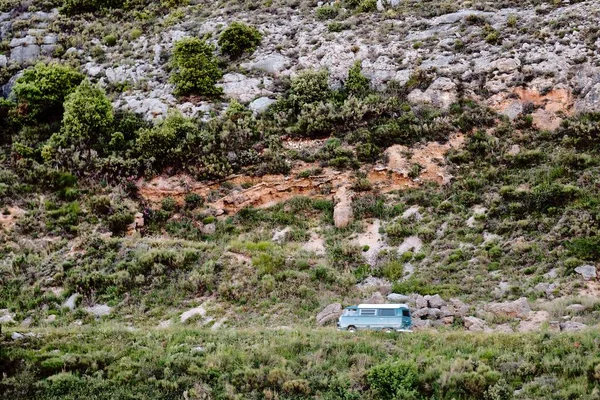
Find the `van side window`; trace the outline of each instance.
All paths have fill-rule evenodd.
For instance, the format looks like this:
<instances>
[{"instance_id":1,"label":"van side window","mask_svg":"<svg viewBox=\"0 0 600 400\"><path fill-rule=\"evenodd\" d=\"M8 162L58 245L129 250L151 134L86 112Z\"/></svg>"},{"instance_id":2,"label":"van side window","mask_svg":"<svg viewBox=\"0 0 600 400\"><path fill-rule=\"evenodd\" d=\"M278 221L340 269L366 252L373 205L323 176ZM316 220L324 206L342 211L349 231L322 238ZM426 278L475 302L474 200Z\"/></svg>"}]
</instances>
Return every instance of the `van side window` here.
<instances>
[{"instance_id":1,"label":"van side window","mask_svg":"<svg viewBox=\"0 0 600 400\"><path fill-rule=\"evenodd\" d=\"M405 317L410 317L410 313L409 310L402 310L402 316Z\"/></svg>"},{"instance_id":2,"label":"van side window","mask_svg":"<svg viewBox=\"0 0 600 400\"><path fill-rule=\"evenodd\" d=\"M375 316L376 314L376 310L374 309L361 309L360 311L360 315L369 316Z\"/></svg>"},{"instance_id":3,"label":"van side window","mask_svg":"<svg viewBox=\"0 0 600 400\"><path fill-rule=\"evenodd\" d=\"M380 316L395 316L396 314L396 310L394 309L380 309Z\"/></svg>"}]
</instances>

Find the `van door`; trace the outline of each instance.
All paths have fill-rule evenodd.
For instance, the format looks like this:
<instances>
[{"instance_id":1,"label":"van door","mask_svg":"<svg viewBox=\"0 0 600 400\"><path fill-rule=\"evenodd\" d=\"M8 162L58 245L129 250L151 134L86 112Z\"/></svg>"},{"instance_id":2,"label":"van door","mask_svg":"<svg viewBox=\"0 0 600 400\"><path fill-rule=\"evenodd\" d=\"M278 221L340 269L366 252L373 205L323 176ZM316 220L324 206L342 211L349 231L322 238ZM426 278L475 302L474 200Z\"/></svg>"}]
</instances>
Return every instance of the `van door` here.
<instances>
[{"instance_id":1,"label":"van door","mask_svg":"<svg viewBox=\"0 0 600 400\"><path fill-rule=\"evenodd\" d=\"M412 321L410 313L411 312L407 309L401 309L402 321L402 328L406 329L410 329L412 325Z\"/></svg>"},{"instance_id":2,"label":"van door","mask_svg":"<svg viewBox=\"0 0 600 400\"><path fill-rule=\"evenodd\" d=\"M396 309L379 309L379 328L389 328L398 329L398 318L396 315Z\"/></svg>"}]
</instances>

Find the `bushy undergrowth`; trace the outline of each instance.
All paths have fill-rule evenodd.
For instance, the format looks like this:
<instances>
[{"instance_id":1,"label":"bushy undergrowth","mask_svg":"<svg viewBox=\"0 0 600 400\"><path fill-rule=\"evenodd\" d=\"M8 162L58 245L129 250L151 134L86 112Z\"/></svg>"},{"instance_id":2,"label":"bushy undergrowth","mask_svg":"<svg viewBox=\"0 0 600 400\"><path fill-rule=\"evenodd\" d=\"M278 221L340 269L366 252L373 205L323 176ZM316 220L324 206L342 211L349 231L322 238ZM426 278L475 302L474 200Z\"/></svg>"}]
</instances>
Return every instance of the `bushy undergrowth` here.
<instances>
[{"instance_id":1,"label":"bushy undergrowth","mask_svg":"<svg viewBox=\"0 0 600 400\"><path fill-rule=\"evenodd\" d=\"M99 327L82 331L58 330L43 331L39 338L27 338L20 341L8 341L3 336L0 369L4 377L0 384L0 390L12 399L73 399L86 397L100 399L139 397L150 399L186 398L194 399L239 397L243 398L410 399L553 399L598 398L600 379L599 338L596 332L561 335L536 334L518 335L419 334L406 335L366 333L356 336L325 331L286 331L256 332L252 330L213 332L199 329L135 332Z\"/></svg>"}]
</instances>

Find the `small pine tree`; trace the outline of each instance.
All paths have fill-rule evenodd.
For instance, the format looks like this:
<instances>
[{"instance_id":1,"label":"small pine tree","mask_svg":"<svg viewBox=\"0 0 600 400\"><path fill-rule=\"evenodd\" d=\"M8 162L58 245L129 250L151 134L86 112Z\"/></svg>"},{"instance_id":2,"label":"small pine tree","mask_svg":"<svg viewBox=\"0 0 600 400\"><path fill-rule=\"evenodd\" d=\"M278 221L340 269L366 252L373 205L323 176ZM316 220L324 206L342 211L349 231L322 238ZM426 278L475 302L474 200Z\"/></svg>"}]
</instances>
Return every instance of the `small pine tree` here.
<instances>
[{"instance_id":1,"label":"small pine tree","mask_svg":"<svg viewBox=\"0 0 600 400\"><path fill-rule=\"evenodd\" d=\"M349 71L347 80L345 83L345 87L348 92L355 95L361 96L368 92L370 85L370 81L367 77L362 74L362 70L361 61L356 61Z\"/></svg>"},{"instance_id":2,"label":"small pine tree","mask_svg":"<svg viewBox=\"0 0 600 400\"><path fill-rule=\"evenodd\" d=\"M218 80L222 77L222 73L219 68L217 59L213 56L214 48L204 41L197 38L186 38L176 42L172 60L172 64L175 70L170 80L176 85L175 94L179 96L184 96L192 94L196 94L206 96L214 96L222 93L222 89L215 86Z\"/></svg>"}]
</instances>

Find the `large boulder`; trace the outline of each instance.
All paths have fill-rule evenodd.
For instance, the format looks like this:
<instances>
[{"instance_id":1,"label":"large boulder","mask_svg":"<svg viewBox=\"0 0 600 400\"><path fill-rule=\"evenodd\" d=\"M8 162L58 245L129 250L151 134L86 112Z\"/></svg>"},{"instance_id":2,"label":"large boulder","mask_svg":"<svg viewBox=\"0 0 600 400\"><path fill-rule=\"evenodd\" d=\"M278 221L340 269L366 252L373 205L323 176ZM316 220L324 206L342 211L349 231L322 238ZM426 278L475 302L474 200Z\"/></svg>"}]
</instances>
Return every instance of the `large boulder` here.
<instances>
[{"instance_id":1,"label":"large boulder","mask_svg":"<svg viewBox=\"0 0 600 400\"><path fill-rule=\"evenodd\" d=\"M256 114L260 114L266 111L272 104L276 102L277 101L268 97L261 97L256 99L249 104L249 108L256 116Z\"/></svg>"},{"instance_id":2,"label":"large boulder","mask_svg":"<svg viewBox=\"0 0 600 400\"><path fill-rule=\"evenodd\" d=\"M525 319L530 315L531 309L528 302L526 298L523 297L519 299L512 302L494 303L490 304L484 308L485 310L495 315L508 317Z\"/></svg>"},{"instance_id":3,"label":"large boulder","mask_svg":"<svg viewBox=\"0 0 600 400\"><path fill-rule=\"evenodd\" d=\"M568 321L566 322L560 323L560 330L570 332L579 331L588 327L584 324L579 322L572 321Z\"/></svg>"},{"instance_id":4,"label":"large boulder","mask_svg":"<svg viewBox=\"0 0 600 400\"><path fill-rule=\"evenodd\" d=\"M468 316L463 319L465 328L470 331L475 332L480 332L486 330L486 328L485 321L479 318L472 316Z\"/></svg>"},{"instance_id":5,"label":"large boulder","mask_svg":"<svg viewBox=\"0 0 600 400\"><path fill-rule=\"evenodd\" d=\"M96 305L89 307L85 307L85 311L93 315L98 318L109 315L112 311L112 307L105 305L99 304L101 305Z\"/></svg>"},{"instance_id":6,"label":"large boulder","mask_svg":"<svg viewBox=\"0 0 600 400\"><path fill-rule=\"evenodd\" d=\"M450 105L456 102L458 98L456 85L449 78L441 77L433 82L424 92L419 89L413 90L408 96L408 102L415 104L426 104L446 110L450 107Z\"/></svg>"},{"instance_id":7,"label":"large boulder","mask_svg":"<svg viewBox=\"0 0 600 400\"><path fill-rule=\"evenodd\" d=\"M11 312L7 309L1 309L0 312L0 325L3 324L10 324L15 322L14 318L14 314L10 313Z\"/></svg>"},{"instance_id":8,"label":"large boulder","mask_svg":"<svg viewBox=\"0 0 600 400\"><path fill-rule=\"evenodd\" d=\"M447 304L446 303L439 295L440 294L436 294L434 295L427 295L423 297L427 300L427 301L430 308L435 308L439 309Z\"/></svg>"},{"instance_id":9,"label":"large boulder","mask_svg":"<svg viewBox=\"0 0 600 400\"><path fill-rule=\"evenodd\" d=\"M596 267L592 265L583 265L576 268L575 267L575 272L576 272L581 275L584 280L589 281L595 279L596 279L597 275Z\"/></svg>"},{"instance_id":10,"label":"large boulder","mask_svg":"<svg viewBox=\"0 0 600 400\"><path fill-rule=\"evenodd\" d=\"M538 331L549 321L550 317L549 313L546 311L537 311L531 313L529 320L521 320L518 327L518 332L529 332Z\"/></svg>"},{"instance_id":11,"label":"large boulder","mask_svg":"<svg viewBox=\"0 0 600 400\"><path fill-rule=\"evenodd\" d=\"M364 301L364 303L369 304L383 304L386 302L385 299L381 293L377 291L378 292L374 292L370 298Z\"/></svg>"},{"instance_id":12,"label":"large boulder","mask_svg":"<svg viewBox=\"0 0 600 400\"><path fill-rule=\"evenodd\" d=\"M353 220L352 195L348 189L344 185L337 190L334 199L335 204L333 217L334 219L334 223L337 228L343 228L348 226Z\"/></svg>"},{"instance_id":13,"label":"large boulder","mask_svg":"<svg viewBox=\"0 0 600 400\"><path fill-rule=\"evenodd\" d=\"M272 93L264 88L272 86L272 80L269 78L251 78L239 73L228 73L223 76L223 82L216 86L222 87L224 94L226 97L238 100L243 103L249 102L258 97L269 95Z\"/></svg>"},{"instance_id":14,"label":"large boulder","mask_svg":"<svg viewBox=\"0 0 600 400\"><path fill-rule=\"evenodd\" d=\"M289 59L281 54L276 53L274 54L268 55L261 58L258 58L254 61L241 65L245 68L259 70L276 76L280 75L284 71L285 71L290 63Z\"/></svg>"},{"instance_id":15,"label":"large boulder","mask_svg":"<svg viewBox=\"0 0 600 400\"><path fill-rule=\"evenodd\" d=\"M415 300L416 306L417 309L428 308L428 302L427 300L424 296L418 295Z\"/></svg>"},{"instance_id":16,"label":"large boulder","mask_svg":"<svg viewBox=\"0 0 600 400\"><path fill-rule=\"evenodd\" d=\"M78 293L74 293L64 302L62 306L72 311L76 308L78 299L82 296Z\"/></svg>"},{"instance_id":17,"label":"large boulder","mask_svg":"<svg viewBox=\"0 0 600 400\"><path fill-rule=\"evenodd\" d=\"M449 301L449 306L456 316L464 316L469 312L470 308L470 307L459 299L455 298L451 298Z\"/></svg>"},{"instance_id":18,"label":"large boulder","mask_svg":"<svg viewBox=\"0 0 600 400\"><path fill-rule=\"evenodd\" d=\"M342 312L342 307L340 303L334 303L330 304L317 314L316 319L317 325L322 326L331 321L337 320Z\"/></svg>"},{"instance_id":19,"label":"large boulder","mask_svg":"<svg viewBox=\"0 0 600 400\"><path fill-rule=\"evenodd\" d=\"M408 296L401 294L393 293L391 293L387 295L387 300L391 302L398 303L407 303L409 300L409 296Z\"/></svg>"}]
</instances>

